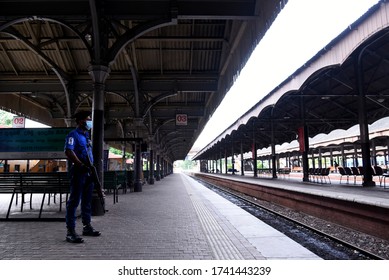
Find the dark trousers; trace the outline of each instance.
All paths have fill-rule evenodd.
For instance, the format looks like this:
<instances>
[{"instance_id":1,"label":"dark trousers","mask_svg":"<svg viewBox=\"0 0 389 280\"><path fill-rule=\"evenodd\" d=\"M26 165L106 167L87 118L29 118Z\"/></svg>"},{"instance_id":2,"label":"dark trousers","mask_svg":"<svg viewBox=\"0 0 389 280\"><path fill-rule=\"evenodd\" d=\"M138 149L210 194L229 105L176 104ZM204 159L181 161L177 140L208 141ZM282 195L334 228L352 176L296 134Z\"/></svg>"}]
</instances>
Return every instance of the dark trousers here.
<instances>
[{"instance_id":1,"label":"dark trousers","mask_svg":"<svg viewBox=\"0 0 389 280\"><path fill-rule=\"evenodd\" d=\"M71 179L70 182L70 194L69 198L67 202L66 213L66 224L67 228L74 229L76 224L76 211L78 206L81 200L81 215L83 224L89 224L91 221L91 207L92 195L94 187L94 184L91 177L88 173L78 171L73 168L70 172Z\"/></svg>"}]
</instances>

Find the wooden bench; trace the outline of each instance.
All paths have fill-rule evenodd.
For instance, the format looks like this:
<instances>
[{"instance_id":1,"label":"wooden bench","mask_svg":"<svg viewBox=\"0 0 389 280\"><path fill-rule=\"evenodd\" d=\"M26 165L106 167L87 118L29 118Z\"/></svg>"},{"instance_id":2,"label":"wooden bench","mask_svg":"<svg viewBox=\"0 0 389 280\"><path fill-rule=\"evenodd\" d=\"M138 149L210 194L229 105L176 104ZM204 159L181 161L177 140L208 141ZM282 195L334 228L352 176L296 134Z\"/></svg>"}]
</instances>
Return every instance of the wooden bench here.
<instances>
[{"instance_id":1,"label":"wooden bench","mask_svg":"<svg viewBox=\"0 0 389 280\"><path fill-rule=\"evenodd\" d=\"M115 171L105 171L104 174L104 184L103 189L109 192L111 192L112 190L113 196L113 202L114 204L118 202L118 193L120 188L122 188L122 185L123 183L119 181L118 180L117 172Z\"/></svg>"},{"instance_id":2,"label":"wooden bench","mask_svg":"<svg viewBox=\"0 0 389 280\"><path fill-rule=\"evenodd\" d=\"M20 185L21 176L17 173L0 173L0 193L3 194L12 194L13 196L17 189ZM15 200L16 206L18 203L18 196L16 196L16 202Z\"/></svg>"},{"instance_id":3,"label":"wooden bench","mask_svg":"<svg viewBox=\"0 0 389 280\"><path fill-rule=\"evenodd\" d=\"M116 171L117 181L118 185L119 184L123 194L127 192L128 183L127 180L127 171Z\"/></svg>"},{"instance_id":4,"label":"wooden bench","mask_svg":"<svg viewBox=\"0 0 389 280\"><path fill-rule=\"evenodd\" d=\"M127 187L131 193L132 192L134 191L134 171L130 170L126 170L125 173L126 171L126 177Z\"/></svg>"},{"instance_id":5,"label":"wooden bench","mask_svg":"<svg viewBox=\"0 0 389 280\"><path fill-rule=\"evenodd\" d=\"M282 168L279 168L278 170L278 174L282 175L283 177L288 176L290 175L291 171L291 169L286 167Z\"/></svg>"},{"instance_id":6,"label":"wooden bench","mask_svg":"<svg viewBox=\"0 0 389 280\"><path fill-rule=\"evenodd\" d=\"M21 195L21 212L25 203L24 198L26 194L30 194L30 209L32 209L32 194L42 194L42 198L39 213L38 219L40 219L42 215L43 207L46 196L48 194L48 204L50 204L50 194L60 194L60 211L62 211L62 194L69 194L70 186L67 172L39 173L22 173L0 173L0 193L7 193L12 194L8 208L6 219L10 218L9 217L13 201L16 195L16 205L18 202L18 196Z\"/></svg>"},{"instance_id":7,"label":"wooden bench","mask_svg":"<svg viewBox=\"0 0 389 280\"><path fill-rule=\"evenodd\" d=\"M69 177L67 172L54 172L52 173L19 173L23 174L21 182L22 192L25 193L30 193L32 198L32 193L39 193L43 194L42 203L42 207L46 195L48 195L48 204L50 204L50 194L60 194L60 212L62 209L62 194L69 194L70 190L70 182ZM32 199L30 199L30 208L32 208ZM54 201L55 203L55 196Z\"/></svg>"}]
</instances>

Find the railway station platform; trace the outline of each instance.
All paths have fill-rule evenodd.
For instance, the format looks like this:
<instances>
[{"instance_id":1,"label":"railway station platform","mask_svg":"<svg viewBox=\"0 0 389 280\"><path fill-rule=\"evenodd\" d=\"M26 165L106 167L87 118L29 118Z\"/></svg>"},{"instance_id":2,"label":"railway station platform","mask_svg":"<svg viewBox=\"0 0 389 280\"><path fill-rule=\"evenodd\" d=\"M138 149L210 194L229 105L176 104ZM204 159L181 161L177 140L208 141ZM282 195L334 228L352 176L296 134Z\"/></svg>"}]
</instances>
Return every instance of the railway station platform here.
<instances>
[{"instance_id":1,"label":"railway station platform","mask_svg":"<svg viewBox=\"0 0 389 280\"><path fill-rule=\"evenodd\" d=\"M362 233L381 238L389 241L389 188L379 184L378 178L375 186L367 187L363 187L361 178L357 178L342 179L338 173L332 173L325 178L312 178L307 182L303 182L301 173L294 172L284 176L279 176L278 179L273 179L270 174L262 174L258 177L254 177L248 173L243 176L239 174L233 174L193 173L192 175L209 183L219 186L223 186L247 195L275 204L322 219Z\"/></svg>"},{"instance_id":2,"label":"railway station platform","mask_svg":"<svg viewBox=\"0 0 389 280\"><path fill-rule=\"evenodd\" d=\"M120 194L118 203L114 204L108 195L106 201L108 212L102 216L93 216L92 225L103 233L100 237L84 237L85 242L81 244L70 244L65 241L65 222L31 221L0 221L0 259L5 260L291 260L316 260L320 258L294 241L208 189L187 175L175 172L152 185L143 185L143 192ZM81 234L81 220L77 221L77 231ZM2 202L1 209L2 213L5 206Z\"/></svg>"},{"instance_id":3,"label":"railway station platform","mask_svg":"<svg viewBox=\"0 0 389 280\"><path fill-rule=\"evenodd\" d=\"M354 178L352 177L348 179L344 178L341 179L341 175L338 173L330 173L329 178L317 179L318 178L312 179L308 182L302 182L303 174L300 172L293 172L288 175L279 175L276 180L271 179L271 174L261 174L256 178L254 178L252 173L247 172L243 177L238 173L234 175L229 174L209 174L214 176L218 176L238 181L257 184L270 187L296 191L298 192L310 194L317 196L328 197L365 204L381 206L389 208L389 191L388 180L386 180L386 186L380 184L378 178L373 178L376 184L374 187L363 187L361 177L356 178L354 184ZM208 175L209 173L204 173Z\"/></svg>"}]
</instances>

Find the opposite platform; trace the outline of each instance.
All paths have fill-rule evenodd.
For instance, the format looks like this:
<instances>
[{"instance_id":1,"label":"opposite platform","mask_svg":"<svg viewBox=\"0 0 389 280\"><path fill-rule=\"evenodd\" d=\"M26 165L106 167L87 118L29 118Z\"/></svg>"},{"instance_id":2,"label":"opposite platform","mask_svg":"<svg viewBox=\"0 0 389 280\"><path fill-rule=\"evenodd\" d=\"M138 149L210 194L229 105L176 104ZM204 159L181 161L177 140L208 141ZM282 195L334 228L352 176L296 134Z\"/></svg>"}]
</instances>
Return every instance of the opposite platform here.
<instances>
[{"instance_id":1,"label":"opposite platform","mask_svg":"<svg viewBox=\"0 0 389 280\"><path fill-rule=\"evenodd\" d=\"M369 205L374 205L389 208L389 188L380 187L378 181L376 186L372 187L363 187L361 180L357 181L357 184L349 183L345 183L344 179L341 184L339 179L340 175L336 173L334 174L330 174L331 179L331 183L318 183L314 181L303 182L301 173L291 173L290 176L281 176L277 179L273 179L270 177L260 177L256 178L251 175L241 175L202 173L207 175L224 178L228 178L230 180L238 181L286 190L292 190L298 192L333 198L347 201L351 201Z\"/></svg>"},{"instance_id":2,"label":"opposite platform","mask_svg":"<svg viewBox=\"0 0 389 280\"><path fill-rule=\"evenodd\" d=\"M16 222L0 222L0 259L34 259L47 260L51 259L62 260L84 259L91 260L97 259L108 260L133 259L140 260L151 260L155 259L168 260L178 259L182 260L245 259L319 259L317 256L287 237L198 183L186 175L177 173L166 177L152 185L143 185L143 192L122 194L119 198L119 203L112 205L111 199L106 198L108 211L104 216L95 216L92 220L94 227L102 232L101 237L85 237L84 244L70 244L65 241L65 224L61 222L26 221ZM81 233L81 223L78 219L77 228Z\"/></svg>"}]
</instances>

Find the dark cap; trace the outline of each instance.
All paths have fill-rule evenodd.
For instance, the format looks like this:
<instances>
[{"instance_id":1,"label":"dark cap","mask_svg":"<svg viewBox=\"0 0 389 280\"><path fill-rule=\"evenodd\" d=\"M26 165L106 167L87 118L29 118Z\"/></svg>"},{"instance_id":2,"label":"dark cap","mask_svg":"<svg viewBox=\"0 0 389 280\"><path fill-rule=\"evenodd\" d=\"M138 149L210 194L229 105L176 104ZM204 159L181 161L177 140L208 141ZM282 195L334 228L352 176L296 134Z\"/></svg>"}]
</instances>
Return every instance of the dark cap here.
<instances>
[{"instance_id":1,"label":"dark cap","mask_svg":"<svg viewBox=\"0 0 389 280\"><path fill-rule=\"evenodd\" d=\"M81 111L77 112L76 114L74 114L73 118L75 118L76 122L81 121L79 120L83 120L89 117L89 115L90 117L92 113L89 111Z\"/></svg>"}]
</instances>

